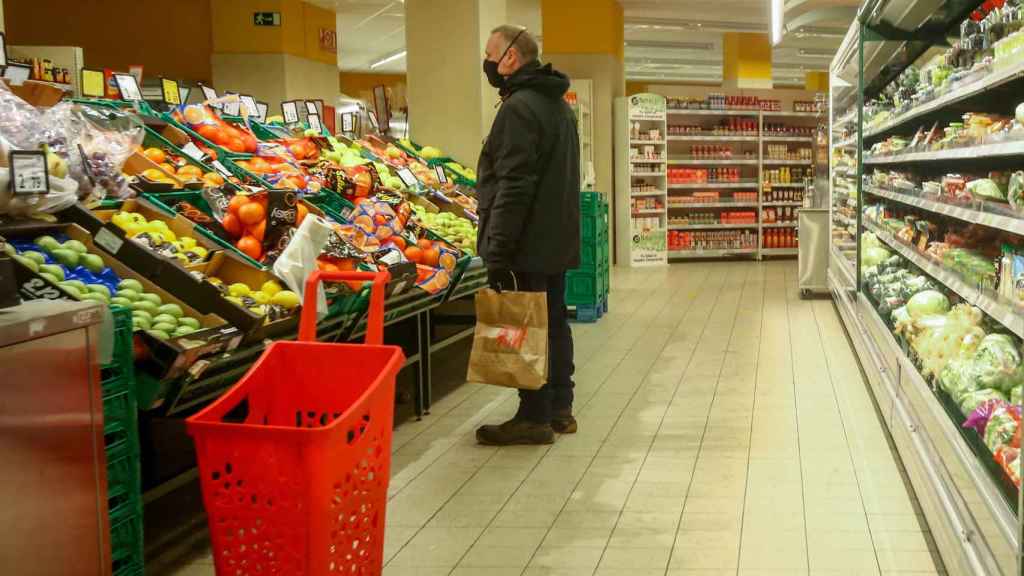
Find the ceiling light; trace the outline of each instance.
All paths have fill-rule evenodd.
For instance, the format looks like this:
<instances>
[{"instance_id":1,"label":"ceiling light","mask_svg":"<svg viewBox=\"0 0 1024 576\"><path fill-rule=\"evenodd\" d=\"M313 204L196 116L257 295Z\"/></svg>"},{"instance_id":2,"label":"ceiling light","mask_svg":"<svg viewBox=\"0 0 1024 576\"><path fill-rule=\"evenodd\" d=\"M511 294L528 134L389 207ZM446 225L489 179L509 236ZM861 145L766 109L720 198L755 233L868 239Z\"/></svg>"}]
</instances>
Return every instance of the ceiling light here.
<instances>
[{"instance_id":1,"label":"ceiling light","mask_svg":"<svg viewBox=\"0 0 1024 576\"><path fill-rule=\"evenodd\" d=\"M371 64L370 63L369 69L374 69L388 63L402 58L406 56L407 50L401 50L401 51L386 57Z\"/></svg>"},{"instance_id":2,"label":"ceiling light","mask_svg":"<svg viewBox=\"0 0 1024 576\"><path fill-rule=\"evenodd\" d=\"M771 45L777 45L782 41L783 33L783 23L784 13L783 4L784 0L770 0L771 34Z\"/></svg>"}]
</instances>

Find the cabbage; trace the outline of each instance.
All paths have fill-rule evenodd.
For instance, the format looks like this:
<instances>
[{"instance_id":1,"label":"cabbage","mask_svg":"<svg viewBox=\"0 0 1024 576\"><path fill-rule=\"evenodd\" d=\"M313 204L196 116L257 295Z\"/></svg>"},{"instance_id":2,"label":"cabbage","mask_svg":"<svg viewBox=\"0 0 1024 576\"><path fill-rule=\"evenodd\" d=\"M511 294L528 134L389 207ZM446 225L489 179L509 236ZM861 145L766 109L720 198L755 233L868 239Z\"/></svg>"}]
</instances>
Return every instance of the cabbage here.
<instances>
[{"instance_id":1,"label":"cabbage","mask_svg":"<svg viewBox=\"0 0 1024 576\"><path fill-rule=\"evenodd\" d=\"M897 334L902 334L905 330L911 326L913 321L908 312L905 305L894 310L891 315L891 319L894 325L895 330Z\"/></svg>"},{"instance_id":2,"label":"cabbage","mask_svg":"<svg viewBox=\"0 0 1024 576\"><path fill-rule=\"evenodd\" d=\"M925 290L914 295L907 303L907 309L913 319L918 319L928 315L942 314L947 312L950 308L949 300L940 292L932 290Z\"/></svg>"},{"instance_id":3,"label":"cabbage","mask_svg":"<svg viewBox=\"0 0 1024 576\"><path fill-rule=\"evenodd\" d=\"M961 400L978 389L976 382L975 367L973 360L966 358L955 358L947 363L940 373L939 380L940 387L944 390L959 404Z\"/></svg>"},{"instance_id":4,"label":"cabbage","mask_svg":"<svg viewBox=\"0 0 1024 576\"><path fill-rule=\"evenodd\" d=\"M861 264L862 268L879 265L889 258L892 254L887 250L879 246L871 246L863 249L861 256Z\"/></svg>"},{"instance_id":5,"label":"cabbage","mask_svg":"<svg viewBox=\"0 0 1024 576\"><path fill-rule=\"evenodd\" d=\"M965 190L976 198L983 198L1001 201L1006 201L1006 195L993 180L986 178L971 181L966 185Z\"/></svg>"},{"instance_id":6,"label":"cabbage","mask_svg":"<svg viewBox=\"0 0 1024 576\"><path fill-rule=\"evenodd\" d=\"M965 393L959 400L959 406L964 414L970 414L982 403L989 400L1000 400L1005 401L1005 395L996 390L985 388Z\"/></svg>"},{"instance_id":7,"label":"cabbage","mask_svg":"<svg viewBox=\"0 0 1024 576\"><path fill-rule=\"evenodd\" d=\"M1016 385L1024 380L1021 370L1021 355L1013 339L1005 334L990 334L982 340L975 355L975 360L978 366L978 382L981 387L998 389L1005 393L1009 393Z\"/></svg>"}]
</instances>

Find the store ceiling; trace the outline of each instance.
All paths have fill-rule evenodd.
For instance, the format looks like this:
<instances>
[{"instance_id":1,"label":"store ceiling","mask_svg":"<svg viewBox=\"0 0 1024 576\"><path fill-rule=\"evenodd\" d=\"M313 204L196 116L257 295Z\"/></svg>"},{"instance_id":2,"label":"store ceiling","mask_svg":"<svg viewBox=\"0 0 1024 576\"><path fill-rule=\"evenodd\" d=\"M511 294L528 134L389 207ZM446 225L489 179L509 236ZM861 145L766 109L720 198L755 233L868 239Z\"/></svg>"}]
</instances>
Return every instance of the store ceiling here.
<instances>
[{"instance_id":1,"label":"store ceiling","mask_svg":"<svg viewBox=\"0 0 1024 576\"><path fill-rule=\"evenodd\" d=\"M717 0L699 3L694 0L619 0L625 11L625 51L627 80L643 80L721 82L722 36L724 32L769 32L769 0ZM786 0L786 34L783 42L773 50L773 74L775 82L781 84L802 84L805 71L826 70L831 59L856 11L860 0ZM338 65L342 70L401 74L405 68L405 59L400 57L371 68L377 62L404 51L404 3L399 0L306 0L336 11L340 39Z\"/></svg>"}]
</instances>

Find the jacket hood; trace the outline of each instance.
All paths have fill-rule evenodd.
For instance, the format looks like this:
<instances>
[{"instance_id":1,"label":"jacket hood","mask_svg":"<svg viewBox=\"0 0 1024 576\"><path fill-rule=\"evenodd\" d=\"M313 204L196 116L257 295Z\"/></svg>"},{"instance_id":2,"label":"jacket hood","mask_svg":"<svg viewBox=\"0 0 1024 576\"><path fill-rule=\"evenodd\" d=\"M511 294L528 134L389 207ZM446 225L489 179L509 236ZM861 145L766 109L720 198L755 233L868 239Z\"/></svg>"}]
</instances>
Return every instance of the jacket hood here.
<instances>
[{"instance_id":1,"label":"jacket hood","mask_svg":"<svg viewBox=\"0 0 1024 576\"><path fill-rule=\"evenodd\" d=\"M552 98L560 98L568 91L570 84L569 78L565 74L553 69L550 63L541 65L537 60L523 66L512 75L508 77L505 86L500 90L500 95L503 99L520 89L530 89Z\"/></svg>"}]
</instances>

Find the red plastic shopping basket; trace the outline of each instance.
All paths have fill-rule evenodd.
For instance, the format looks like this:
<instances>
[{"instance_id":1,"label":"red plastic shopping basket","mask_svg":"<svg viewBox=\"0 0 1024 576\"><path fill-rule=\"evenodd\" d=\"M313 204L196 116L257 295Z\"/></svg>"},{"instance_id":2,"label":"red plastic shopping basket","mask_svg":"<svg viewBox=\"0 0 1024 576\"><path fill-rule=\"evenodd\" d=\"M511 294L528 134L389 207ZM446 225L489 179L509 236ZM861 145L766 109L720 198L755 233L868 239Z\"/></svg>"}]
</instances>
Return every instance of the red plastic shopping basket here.
<instances>
[{"instance_id":1,"label":"red plastic shopping basket","mask_svg":"<svg viewBox=\"0 0 1024 576\"><path fill-rule=\"evenodd\" d=\"M207 513L217 574L234 576L275 575L294 576L345 575L378 576L381 572L396 376L405 360L401 348L382 345L384 288L388 273L326 273L314 271L307 280L298 341L272 343L244 377L219 400L186 421L196 446L203 498ZM321 279L341 281L373 280L365 345L315 343L317 282Z\"/></svg>"}]
</instances>

